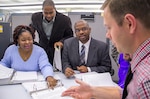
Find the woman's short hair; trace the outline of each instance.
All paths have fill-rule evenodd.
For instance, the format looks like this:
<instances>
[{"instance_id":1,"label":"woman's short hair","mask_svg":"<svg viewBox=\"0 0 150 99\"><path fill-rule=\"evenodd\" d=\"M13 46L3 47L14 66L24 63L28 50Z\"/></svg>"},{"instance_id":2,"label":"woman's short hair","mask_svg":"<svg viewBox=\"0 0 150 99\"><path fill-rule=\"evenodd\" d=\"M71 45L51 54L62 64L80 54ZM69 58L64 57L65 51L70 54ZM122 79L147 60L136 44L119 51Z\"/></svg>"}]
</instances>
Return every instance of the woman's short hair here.
<instances>
[{"instance_id":1,"label":"woman's short hair","mask_svg":"<svg viewBox=\"0 0 150 99\"><path fill-rule=\"evenodd\" d=\"M20 36L23 32L27 32L27 31L32 35L33 41L35 37L34 31L31 27L24 25L19 25L14 29L13 34L13 43L16 45L18 45L18 41L17 41L19 37L19 34Z\"/></svg>"}]
</instances>

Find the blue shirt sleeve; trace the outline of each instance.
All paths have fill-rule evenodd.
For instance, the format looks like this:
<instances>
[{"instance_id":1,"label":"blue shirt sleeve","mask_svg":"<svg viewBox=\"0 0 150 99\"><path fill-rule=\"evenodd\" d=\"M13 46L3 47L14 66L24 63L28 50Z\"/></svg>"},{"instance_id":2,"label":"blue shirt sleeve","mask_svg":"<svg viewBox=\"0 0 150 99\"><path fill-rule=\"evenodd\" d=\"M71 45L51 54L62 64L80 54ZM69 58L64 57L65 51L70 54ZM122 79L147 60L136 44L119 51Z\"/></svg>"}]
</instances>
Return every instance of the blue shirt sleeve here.
<instances>
[{"instance_id":1,"label":"blue shirt sleeve","mask_svg":"<svg viewBox=\"0 0 150 99\"><path fill-rule=\"evenodd\" d=\"M41 71L41 72L45 78L49 76L53 76L53 68L49 61L48 62L48 58L46 52L45 53L44 49L42 49L41 52L39 59L39 67Z\"/></svg>"}]
</instances>

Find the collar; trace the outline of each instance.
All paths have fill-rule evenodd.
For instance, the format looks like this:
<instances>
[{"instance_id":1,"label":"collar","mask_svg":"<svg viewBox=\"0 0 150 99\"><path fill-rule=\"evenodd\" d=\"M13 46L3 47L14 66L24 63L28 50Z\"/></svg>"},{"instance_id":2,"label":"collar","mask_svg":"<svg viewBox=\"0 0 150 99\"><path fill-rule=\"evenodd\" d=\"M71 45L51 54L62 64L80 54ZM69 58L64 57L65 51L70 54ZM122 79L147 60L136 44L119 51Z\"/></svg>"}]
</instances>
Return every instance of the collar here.
<instances>
[{"instance_id":1,"label":"collar","mask_svg":"<svg viewBox=\"0 0 150 99\"><path fill-rule=\"evenodd\" d=\"M50 22L47 21L45 17L43 17L43 22L48 23L50 23L55 21L56 13L55 14L53 18Z\"/></svg>"},{"instance_id":2,"label":"collar","mask_svg":"<svg viewBox=\"0 0 150 99\"><path fill-rule=\"evenodd\" d=\"M84 44L80 41L79 40L79 44L80 49L83 44L87 49L88 47L89 46L91 41L91 37L89 37L89 40Z\"/></svg>"}]
</instances>

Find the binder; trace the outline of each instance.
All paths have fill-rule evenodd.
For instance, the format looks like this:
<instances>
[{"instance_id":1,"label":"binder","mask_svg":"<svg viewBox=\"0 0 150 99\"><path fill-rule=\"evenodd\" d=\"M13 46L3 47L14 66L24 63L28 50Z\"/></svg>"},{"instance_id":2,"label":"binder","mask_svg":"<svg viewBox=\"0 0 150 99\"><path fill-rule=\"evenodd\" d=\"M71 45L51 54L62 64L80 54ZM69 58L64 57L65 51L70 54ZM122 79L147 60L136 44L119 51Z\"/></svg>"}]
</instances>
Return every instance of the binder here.
<instances>
[{"instance_id":1,"label":"binder","mask_svg":"<svg viewBox=\"0 0 150 99\"><path fill-rule=\"evenodd\" d=\"M66 90L66 88L62 86L58 87L57 87L52 90L53 89L42 90L44 91L38 91L34 93L31 94L31 97L34 99L73 99L73 98L68 96L64 97L61 97L62 92Z\"/></svg>"},{"instance_id":2,"label":"binder","mask_svg":"<svg viewBox=\"0 0 150 99\"><path fill-rule=\"evenodd\" d=\"M46 81L37 81L35 82L26 82L22 83L22 85L29 94L31 94L39 91L48 90L49 89L48 84ZM58 79L57 81L57 85L53 88L55 88L59 87L64 86L62 82L60 82L62 81Z\"/></svg>"},{"instance_id":3,"label":"binder","mask_svg":"<svg viewBox=\"0 0 150 99\"><path fill-rule=\"evenodd\" d=\"M40 82L28 82L22 83L22 85L25 89L31 96L33 99L74 99L70 97L61 97L62 92L66 90L66 89L61 81L62 80L58 80L57 85L53 88L55 89L48 88L47 84L48 83L44 81Z\"/></svg>"}]
</instances>

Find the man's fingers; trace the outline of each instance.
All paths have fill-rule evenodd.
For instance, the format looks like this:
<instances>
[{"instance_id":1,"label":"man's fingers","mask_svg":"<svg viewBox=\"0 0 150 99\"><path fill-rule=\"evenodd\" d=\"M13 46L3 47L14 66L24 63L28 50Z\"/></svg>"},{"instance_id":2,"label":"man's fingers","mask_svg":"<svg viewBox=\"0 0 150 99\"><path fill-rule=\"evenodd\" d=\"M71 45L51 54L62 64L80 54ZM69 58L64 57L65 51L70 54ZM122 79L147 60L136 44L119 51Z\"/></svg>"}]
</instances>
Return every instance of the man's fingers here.
<instances>
[{"instance_id":1,"label":"man's fingers","mask_svg":"<svg viewBox=\"0 0 150 99\"><path fill-rule=\"evenodd\" d=\"M77 83L81 85L87 84L82 81L78 79L75 79L76 83Z\"/></svg>"}]
</instances>

